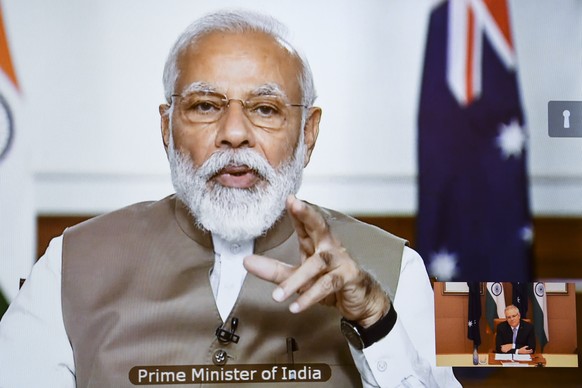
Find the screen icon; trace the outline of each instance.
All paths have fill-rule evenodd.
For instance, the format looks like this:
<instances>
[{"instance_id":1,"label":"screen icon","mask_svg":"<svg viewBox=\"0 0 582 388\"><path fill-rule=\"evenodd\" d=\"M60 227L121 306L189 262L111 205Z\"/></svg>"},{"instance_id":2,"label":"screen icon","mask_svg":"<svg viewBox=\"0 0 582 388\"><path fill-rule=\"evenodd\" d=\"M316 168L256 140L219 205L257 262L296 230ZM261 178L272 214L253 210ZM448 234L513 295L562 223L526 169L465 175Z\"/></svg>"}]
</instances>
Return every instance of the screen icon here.
<instances>
[{"instance_id":1,"label":"screen icon","mask_svg":"<svg viewBox=\"0 0 582 388\"><path fill-rule=\"evenodd\" d=\"M549 101L548 106L548 132L550 137L582 137L582 101Z\"/></svg>"}]
</instances>

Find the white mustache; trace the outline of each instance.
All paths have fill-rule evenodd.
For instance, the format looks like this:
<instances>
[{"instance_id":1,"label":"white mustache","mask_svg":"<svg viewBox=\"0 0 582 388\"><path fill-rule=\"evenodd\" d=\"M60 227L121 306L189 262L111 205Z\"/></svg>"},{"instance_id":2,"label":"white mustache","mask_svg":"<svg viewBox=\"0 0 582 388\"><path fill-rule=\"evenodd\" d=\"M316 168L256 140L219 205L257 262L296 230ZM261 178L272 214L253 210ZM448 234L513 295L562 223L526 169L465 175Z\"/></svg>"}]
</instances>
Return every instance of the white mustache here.
<instances>
[{"instance_id":1,"label":"white mustache","mask_svg":"<svg viewBox=\"0 0 582 388\"><path fill-rule=\"evenodd\" d=\"M215 152L198 168L198 172L203 179L207 181L219 173L224 169L231 166L245 166L253 171L262 179L271 182L277 171L269 164L267 160L257 153L249 149L240 149L238 150L228 149L226 150L220 150Z\"/></svg>"}]
</instances>

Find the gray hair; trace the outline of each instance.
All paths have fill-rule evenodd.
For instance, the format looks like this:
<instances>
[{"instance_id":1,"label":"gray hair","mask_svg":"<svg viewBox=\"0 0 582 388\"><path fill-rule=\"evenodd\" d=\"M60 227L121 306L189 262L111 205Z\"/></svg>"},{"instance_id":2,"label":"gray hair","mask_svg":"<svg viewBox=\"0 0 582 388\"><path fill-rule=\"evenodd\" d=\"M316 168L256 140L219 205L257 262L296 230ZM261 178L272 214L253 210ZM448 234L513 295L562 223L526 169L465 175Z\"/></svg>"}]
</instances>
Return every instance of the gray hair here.
<instances>
[{"instance_id":1,"label":"gray hair","mask_svg":"<svg viewBox=\"0 0 582 388\"><path fill-rule=\"evenodd\" d=\"M508 310L512 309L516 310L519 314L520 313L519 308L516 306L512 304L507 306L506 306L504 310L505 314Z\"/></svg>"},{"instance_id":2,"label":"gray hair","mask_svg":"<svg viewBox=\"0 0 582 388\"><path fill-rule=\"evenodd\" d=\"M294 48L287 40L287 28L280 22L272 17L249 11L237 10L235 11L220 11L209 14L197 20L187 27L185 31L179 36L171 50L165 64L163 76L164 91L166 100L170 103L171 96L174 92L175 83L179 75L178 58L183 51L200 40L203 36L213 32L228 32L232 33L261 32L270 36L288 50L299 59L301 68L298 76L298 80L302 93L302 104L311 107L316 99L316 93L313 80L313 76L307 59Z\"/></svg>"}]
</instances>

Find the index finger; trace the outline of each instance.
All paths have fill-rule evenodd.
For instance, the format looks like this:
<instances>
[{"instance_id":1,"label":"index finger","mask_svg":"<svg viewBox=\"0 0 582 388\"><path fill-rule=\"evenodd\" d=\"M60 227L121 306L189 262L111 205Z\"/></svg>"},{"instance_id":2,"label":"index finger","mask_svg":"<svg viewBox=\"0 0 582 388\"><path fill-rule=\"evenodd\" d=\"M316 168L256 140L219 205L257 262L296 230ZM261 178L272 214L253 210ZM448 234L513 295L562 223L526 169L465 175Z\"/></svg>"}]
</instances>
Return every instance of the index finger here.
<instances>
[{"instance_id":1,"label":"index finger","mask_svg":"<svg viewBox=\"0 0 582 388\"><path fill-rule=\"evenodd\" d=\"M243 258L243 264L246 270L259 278L278 285L287 279L293 272L295 268L288 264L268 257L257 255L251 255Z\"/></svg>"},{"instance_id":2,"label":"index finger","mask_svg":"<svg viewBox=\"0 0 582 388\"><path fill-rule=\"evenodd\" d=\"M332 244L332 237L329 227L322 214L312 206L298 199L294 196L290 195L287 199L287 208L303 249L305 250L308 257L315 253L316 247L325 250L331 248Z\"/></svg>"}]
</instances>

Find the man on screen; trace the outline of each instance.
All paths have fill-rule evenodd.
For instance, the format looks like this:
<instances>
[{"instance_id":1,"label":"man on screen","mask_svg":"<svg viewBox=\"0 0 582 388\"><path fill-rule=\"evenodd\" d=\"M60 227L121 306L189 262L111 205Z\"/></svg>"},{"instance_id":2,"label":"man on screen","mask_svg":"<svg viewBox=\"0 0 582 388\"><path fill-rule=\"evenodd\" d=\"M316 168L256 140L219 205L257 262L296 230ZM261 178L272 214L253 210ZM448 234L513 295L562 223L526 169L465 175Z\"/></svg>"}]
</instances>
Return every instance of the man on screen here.
<instances>
[{"instance_id":1,"label":"man on screen","mask_svg":"<svg viewBox=\"0 0 582 388\"><path fill-rule=\"evenodd\" d=\"M324 209L297 199L303 169L308 163L318 135L321 109L314 106L315 92L309 64L285 38L281 24L271 18L248 12L216 12L195 22L177 39L164 68L165 103L160 106L162 135L176 194L156 202L136 204L77 225L53 240L0 324L0 386L131 386L128 376L136 366L148 366L155 380L156 366L180 365L241 366L248 364L329 364L331 371L328 386L458 386L450 368L436 368L432 292L421 258L399 238L334 211Z\"/></svg>"},{"instance_id":2,"label":"man on screen","mask_svg":"<svg viewBox=\"0 0 582 388\"><path fill-rule=\"evenodd\" d=\"M535 352L535 335L533 325L521 320L519 309L515 305L510 305L505 308L505 313L506 321L501 323L497 326L496 337L496 352L501 353L530 354Z\"/></svg>"}]
</instances>

